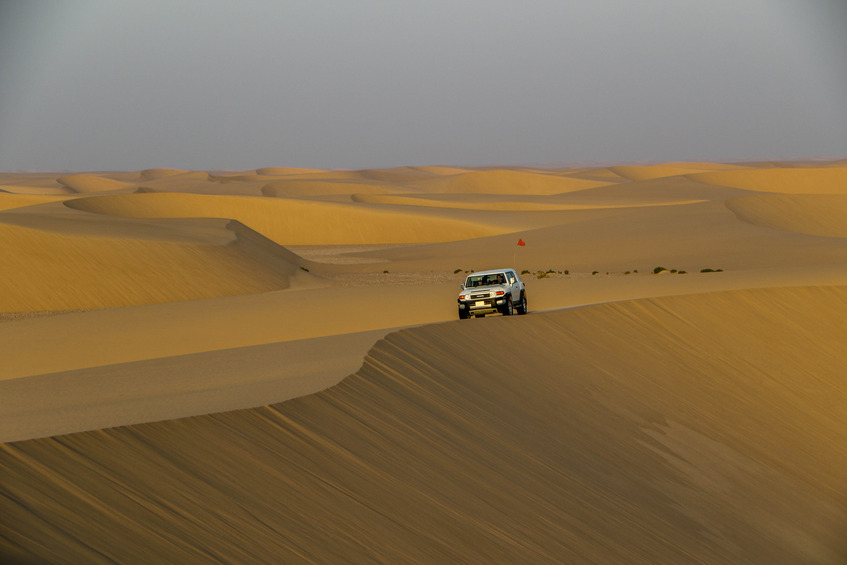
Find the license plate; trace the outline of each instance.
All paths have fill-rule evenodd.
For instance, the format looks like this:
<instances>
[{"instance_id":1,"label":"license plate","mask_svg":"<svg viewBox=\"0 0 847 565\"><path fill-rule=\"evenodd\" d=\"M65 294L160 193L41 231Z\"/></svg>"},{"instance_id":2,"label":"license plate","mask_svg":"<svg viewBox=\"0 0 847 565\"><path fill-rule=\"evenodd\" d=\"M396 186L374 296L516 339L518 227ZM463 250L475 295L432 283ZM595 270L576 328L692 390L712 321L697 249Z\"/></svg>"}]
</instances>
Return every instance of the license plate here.
<instances>
[{"instance_id":1,"label":"license plate","mask_svg":"<svg viewBox=\"0 0 847 565\"><path fill-rule=\"evenodd\" d=\"M475 306L480 307L485 305L485 302L483 301L476 301L475 304Z\"/></svg>"}]
</instances>

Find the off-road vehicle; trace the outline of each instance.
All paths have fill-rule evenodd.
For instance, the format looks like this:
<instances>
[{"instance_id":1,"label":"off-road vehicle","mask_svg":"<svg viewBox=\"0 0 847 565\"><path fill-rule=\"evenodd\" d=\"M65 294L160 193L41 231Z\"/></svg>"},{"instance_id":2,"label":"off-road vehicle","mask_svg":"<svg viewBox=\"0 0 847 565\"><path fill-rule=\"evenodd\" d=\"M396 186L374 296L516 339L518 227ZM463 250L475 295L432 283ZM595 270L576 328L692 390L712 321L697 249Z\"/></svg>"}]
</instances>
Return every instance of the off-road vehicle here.
<instances>
[{"instance_id":1,"label":"off-road vehicle","mask_svg":"<svg viewBox=\"0 0 847 565\"><path fill-rule=\"evenodd\" d=\"M527 303L525 286L514 269L495 269L470 274L462 285L462 290L458 298L458 314L460 319L466 319L472 316L479 317L494 313L500 313L507 316L512 315L516 310L518 314L527 314Z\"/></svg>"}]
</instances>

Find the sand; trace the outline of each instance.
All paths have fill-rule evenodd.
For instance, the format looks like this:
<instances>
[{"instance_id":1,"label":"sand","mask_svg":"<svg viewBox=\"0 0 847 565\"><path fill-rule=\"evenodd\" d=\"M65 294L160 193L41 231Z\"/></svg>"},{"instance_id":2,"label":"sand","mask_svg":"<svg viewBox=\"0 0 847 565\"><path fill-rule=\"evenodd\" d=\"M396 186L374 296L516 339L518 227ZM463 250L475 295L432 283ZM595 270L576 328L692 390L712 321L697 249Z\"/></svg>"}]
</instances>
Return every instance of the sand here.
<instances>
[{"instance_id":1,"label":"sand","mask_svg":"<svg viewBox=\"0 0 847 565\"><path fill-rule=\"evenodd\" d=\"M14 563L286 562L291 563L843 563L847 558L847 390L842 353L847 331L847 186L843 161L793 163L685 163L564 169L419 167L347 172L272 166L250 171L187 171L168 169L116 172L0 174L0 478L0 561ZM454 300L466 271L510 265L525 273L530 315L457 321Z\"/></svg>"}]
</instances>

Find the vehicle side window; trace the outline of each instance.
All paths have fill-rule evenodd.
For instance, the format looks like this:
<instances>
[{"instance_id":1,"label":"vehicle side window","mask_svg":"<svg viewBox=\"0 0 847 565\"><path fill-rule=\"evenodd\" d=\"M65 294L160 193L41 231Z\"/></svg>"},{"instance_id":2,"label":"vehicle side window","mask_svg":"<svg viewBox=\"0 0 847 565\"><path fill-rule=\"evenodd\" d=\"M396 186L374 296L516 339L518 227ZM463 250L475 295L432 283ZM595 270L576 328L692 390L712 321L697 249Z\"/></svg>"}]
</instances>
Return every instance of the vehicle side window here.
<instances>
[{"instance_id":1,"label":"vehicle side window","mask_svg":"<svg viewBox=\"0 0 847 565\"><path fill-rule=\"evenodd\" d=\"M514 272L510 271L506 273L510 283L513 284L516 282L516 276Z\"/></svg>"}]
</instances>

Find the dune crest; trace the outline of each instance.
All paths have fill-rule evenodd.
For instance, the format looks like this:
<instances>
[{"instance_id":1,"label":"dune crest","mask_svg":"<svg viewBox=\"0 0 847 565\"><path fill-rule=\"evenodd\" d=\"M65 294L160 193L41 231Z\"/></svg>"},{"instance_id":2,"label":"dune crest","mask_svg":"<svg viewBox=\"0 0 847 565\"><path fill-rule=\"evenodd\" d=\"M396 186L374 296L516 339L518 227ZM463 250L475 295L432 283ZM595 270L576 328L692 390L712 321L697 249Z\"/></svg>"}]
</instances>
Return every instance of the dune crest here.
<instances>
[{"instance_id":1,"label":"dune crest","mask_svg":"<svg viewBox=\"0 0 847 565\"><path fill-rule=\"evenodd\" d=\"M691 174L688 178L699 182L743 189L751 191L790 194L847 194L847 167L827 167L805 168L778 168L750 169L701 173Z\"/></svg>"},{"instance_id":2,"label":"dune crest","mask_svg":"<svg viewBox=\"0 0 847 565\"><path fill-rule=\"evenodd\" d=\"M243 226L220 220L218 229L230 243L222 244L216 241L205 244L134 239L103 235L84 235L45 231L0 223L0 238L7 243L0 252L6 275L0 279L0 312L104 308L266 292L288 288L299 268L268 245L264 239L250 234Z\"/></svg>"},{"instance_id":3,"label":"dune crest","mask_svg":"<svg viewBox=\"0 0 847 565\"><path fill-rule=\"evenodd\" d=\"M406 213L356 207L352 205L277 198L221 196L167 193L151 193L102 196L69 201L65 205L78 210L119 216L138 217L211 217L236 219L281 245L328 245L365 243L376 244L439 242L482 237L512 231L512 225L487 225L476 222L429 216L412 212Z\"/></svg>"},{"instance_id":4,"label":"dune crest","mask_svg":"<svg viewBox=\"0 0 847 565\"><path fill-rule=\"evenodd\" d=\"M483 195L460 198L443 198L438 195L422 194L401 195L395 194L352 194L351 199L355 202L454 209L475 210L508 211L536 211L589 210L623 208L629 208L643 206L664 206L683 205L701 202L704 200L679 200L662 202L636 203L583 204L526 198L519 198L509 195L501 197L494 195ZM454 196L466 196L459 193Z\"/></svg>"},{"instance_id":5,"label":"dune crest","mask_svg":"<svg viewBox=\"0 0 847 565\"><path fill-rule=\"evenodd\" d=\"M256 175L263 176L285 176L298 174L315 173L320 173L325 172L319 169L300 168L290 167L266 167L255 170Z\"/></svg>"},{"instance_id":6,"label":"dune crest","mask_svg":"<svg viewBox=\"0 0 847 565\"><path fill-rule=\"evenodd\" d=\"M754 195L729 199L726 203L727 207L741 219L757 225L804 234L829 237L847 238L847 187L844 194L770 194Z\"/></svg>"},{"instance_id":7,"label":"dune crest","mask_svg":"<svg viewBox=\"0 0 847 565\"><path fill-rule=\"evenodd\" d=\"M740 167L729 165L722 165L707 163L666 163L668 164L653 165L613 166L609 170L625 178L632 180L649 180L682 175L695 174L699 172L707 172L715 170L735 169Z\"/></svg>"},{"instance_id":8,"label":"dune crest","mask_svg":"<svg viewBox=\"0 0 847 565\"><path fill-rule=\"evenodd\" d=\"M420 180L410 185L429 192L466 193L510 194L528 195L537 194L557 194L588 189L606 185L607 182L510 170L487 170L485 171L475 171Z\"/></svg>"},{"instance_id":9,"label":"dune crest","mask_svg":"<svg viewBox=\"0 0 847 565\"><path fill-rule=\"evenodd\" d=\"M347 195L353 193L374 193L378 194L397 191L397 187L381 184L376 182L370 183L348 180L281 180L264 185L261 189L263 196L274 197L309 196L324 195Z\"/></svg>"},{"instance_id":10,"label":"dune crest","mask_svg":"<svg viewBox=\"0 0 847 565\"><path fill-rule=\"evenodd\" d=\"M55 196L12 192L6 193L1 193L4 187L0 186L0 211L18 208L62 200L64 196Z\"/></svg>"},{"instance_id":11,"label":"dune crest","mask_svg":"<svg viewBox=\"0 0 847 565\"><path fill-rule=\"evenodd\" d=\"M78 174L60 177L55 181L73 192L80 193L102 192L129 188L135 186L134 184L115 180L106 177L89 174Z\"/></svg>"},{"instance_id":12,"label":"dune crest","mask_svg":"<svg viewBox=\"0 0 847 565\"><path fill-rule=\"evenodd\" d=\"M165 178L177 175L182 175L189 172L185 170L160 168L158 169L147 169L139 172L139 176L140 180L144 181L157 180L155 179Z\"/></svg>"}]
</instances>

